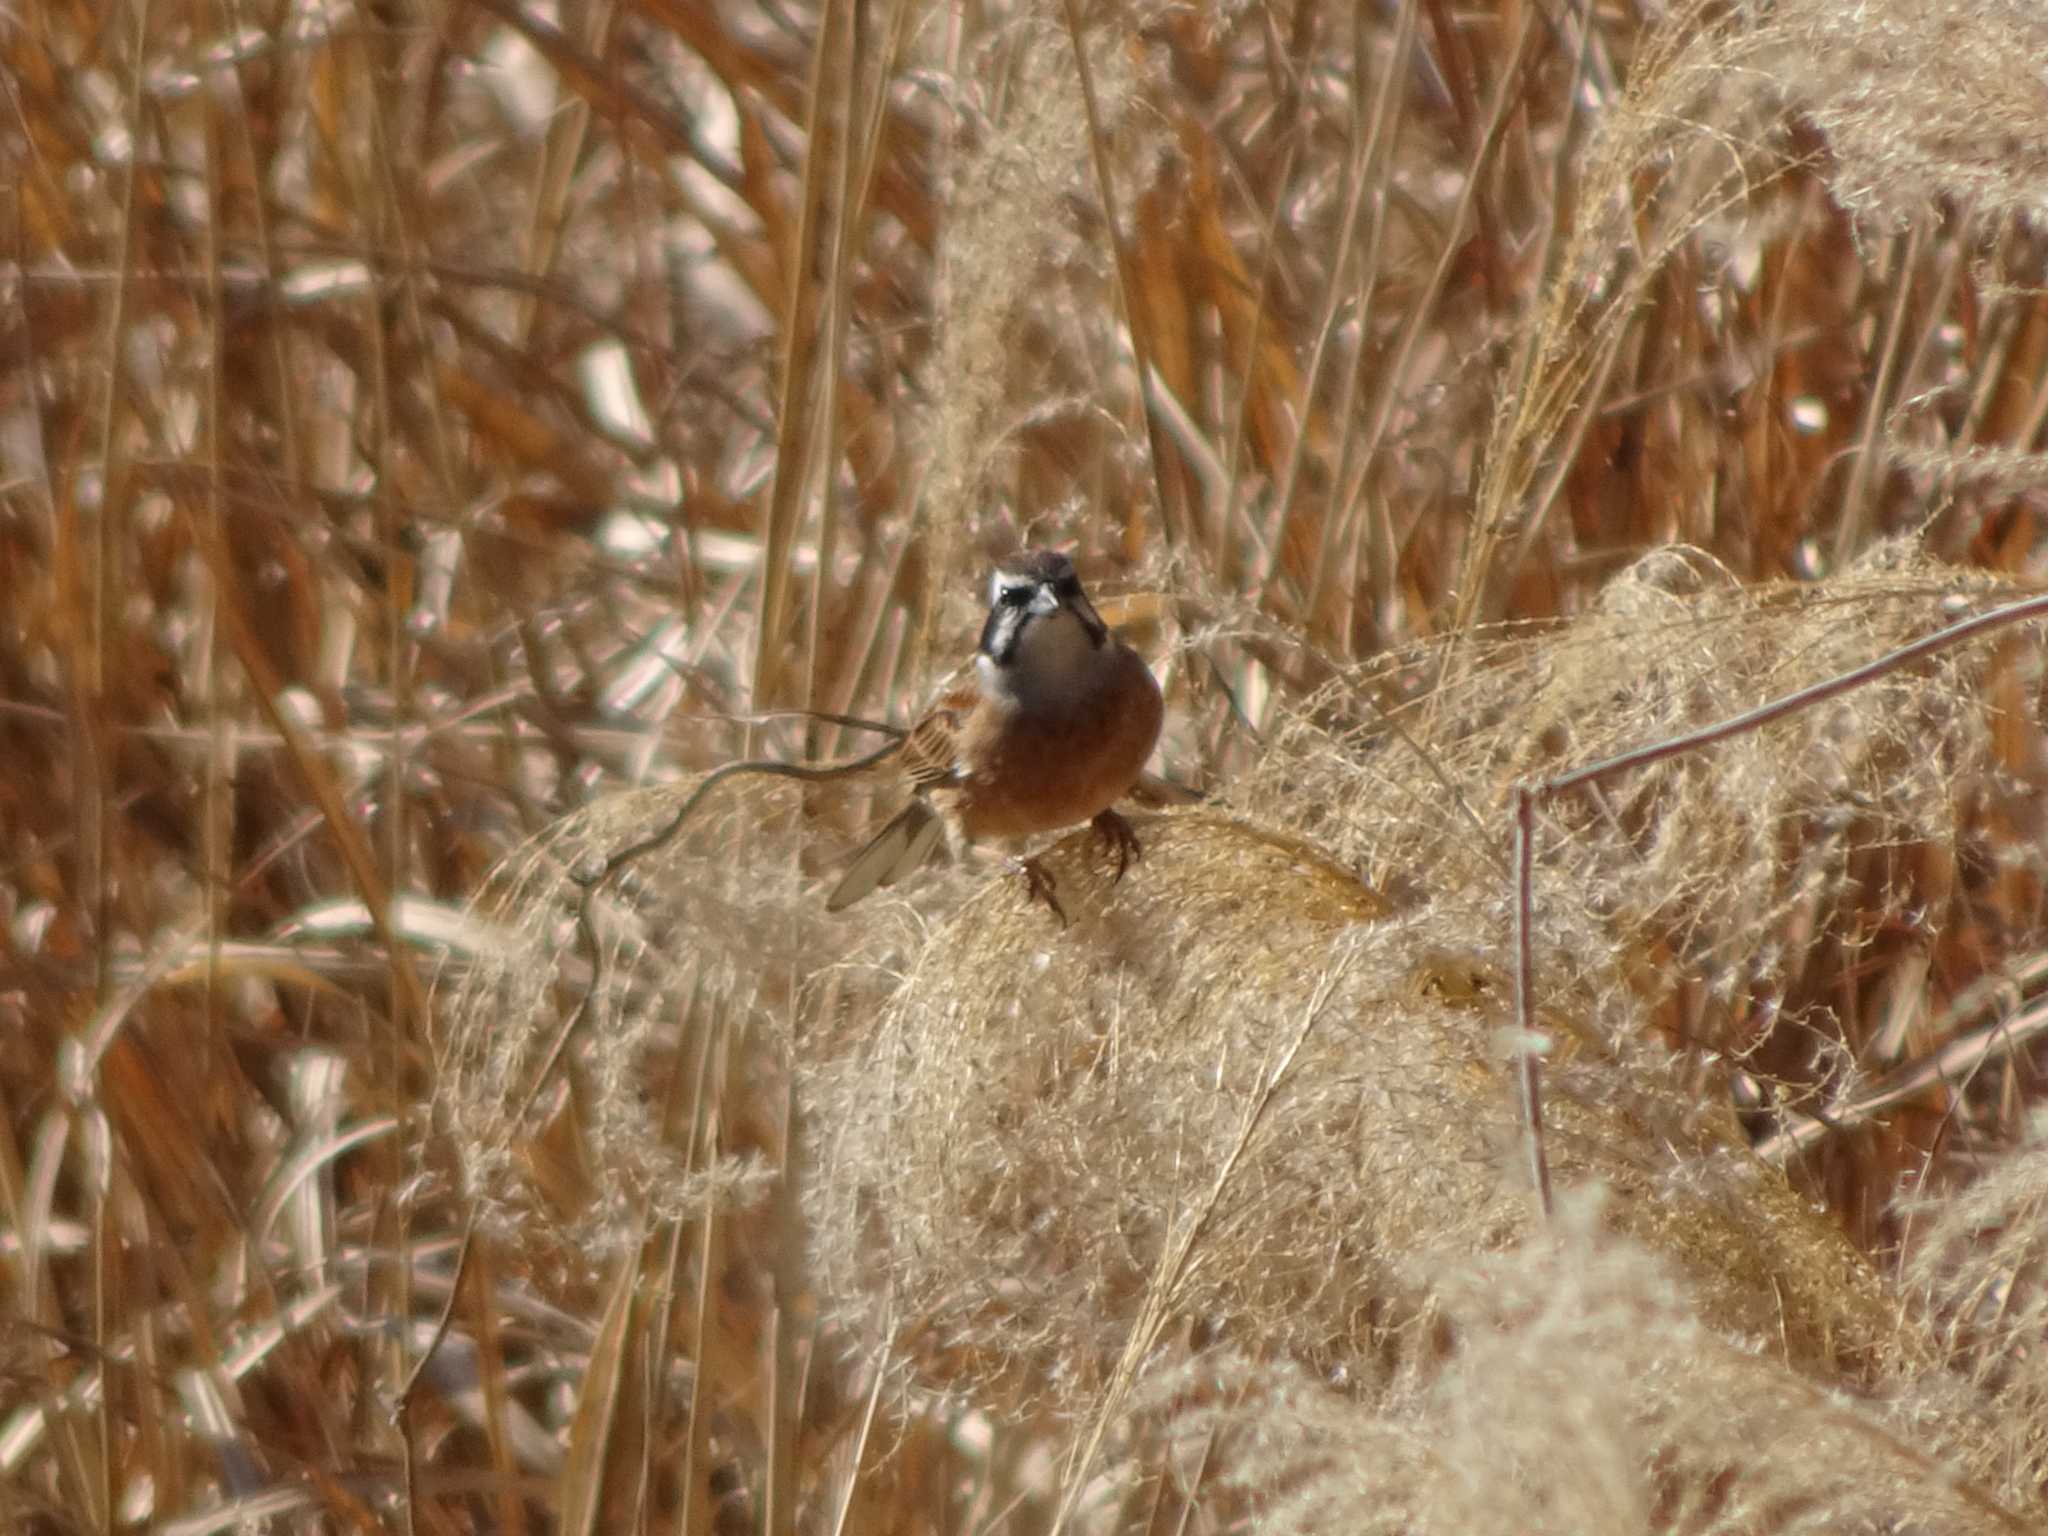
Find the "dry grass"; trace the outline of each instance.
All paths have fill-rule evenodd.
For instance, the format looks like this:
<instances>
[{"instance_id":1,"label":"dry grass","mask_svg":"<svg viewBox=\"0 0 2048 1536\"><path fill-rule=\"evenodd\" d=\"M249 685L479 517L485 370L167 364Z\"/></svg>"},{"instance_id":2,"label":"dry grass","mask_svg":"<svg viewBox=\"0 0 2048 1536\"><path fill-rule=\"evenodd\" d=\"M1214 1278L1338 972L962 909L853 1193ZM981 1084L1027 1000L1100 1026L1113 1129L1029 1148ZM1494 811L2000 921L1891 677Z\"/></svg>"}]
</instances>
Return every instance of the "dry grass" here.
<instances>
[{"instance_id":1,"label":"dry grass","mask_svg":"<svg viewBox=\"0 0 2048 1536\"><path fill-rule=\"evenodd\" d=\"M0 398L0 1522L13 1530L684 1531L2028 1529L2048 1517L2040 1058L2048 781L2039 626L2009 626L1764 728L1544 802L1533 927L1552 1219L1532 1199L1515 1097L1513 786L1731 717L2038 587L2048 362L2039 7L1937 0L1597 8L721 5L288 7L157 2L19 7L1 19ZM1063 542L1156 660L1171 702L1163 767L1210 802L1150 814L1144 861L1112 888L1085 832L1054 849L1066 928L989 863L951 870L828 919L824 879L886 802L879 784L729 779L661 838L706 772L739 758L840 759L875 739L812 711L901 721L971 637L984 555L1021 538Z\"/></svg>"}]
</instances>

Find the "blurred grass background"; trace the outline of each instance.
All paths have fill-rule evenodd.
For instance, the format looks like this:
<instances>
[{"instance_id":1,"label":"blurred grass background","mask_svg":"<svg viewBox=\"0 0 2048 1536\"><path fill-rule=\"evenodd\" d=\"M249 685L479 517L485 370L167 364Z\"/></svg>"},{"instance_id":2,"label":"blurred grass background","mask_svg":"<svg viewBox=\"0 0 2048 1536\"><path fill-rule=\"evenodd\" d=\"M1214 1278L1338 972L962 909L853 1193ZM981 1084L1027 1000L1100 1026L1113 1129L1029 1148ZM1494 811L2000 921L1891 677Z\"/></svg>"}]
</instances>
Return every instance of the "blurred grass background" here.
<instances>
[{"instance_id":1,"label":"blurred grass background","mask_svg":"<svg viewBox=\"0 0 2048 1536\"><path fill-rule=\"evenodd\" d=\"M1408 1464L1385 1426L1457 1420L1514 1371L1471 1363L1381 1400L1378 1438L1350 1441L1301 1404L1364 1391L1315 1350L1135 1395L1153 1438L1061 1402L1061 1322L991 1371L898 1339L891 1282L862 1295L863 1181L846 1182L822 1300L795 1150L881 1091L857 1076L807 1105L798 1073L880 1017L981 879L971 871L830 928L815 911L824 875L887 801L832 792L737 797L685 849L706 906L629 942L669 967L613 1008L637 1033L578 1039L574 853L618 846L703 770L740 756L829 760L874 741L809 711L901 721L971 642L987 556L1020 540L1065 543L1168 684L1167 774L1271 821L1400 902L1499 888L1505 784L1757 704L2040 581L2047 378L2048 20L2024 0L1742 4L865 5L855 0L25 3L0 18L0 828L0 1514L14 1529L813 1530L1233 1529L1358 1509L1316 1479ZM2040 1356L2039 1170L2027 1161L2043 976L2041 656L2015 631L1730 766L1562 814L1550 900L1611 926L1634 1013L1600 1026L1660 1043L1851 1241L1932 1344L1896 1345L1924 1414L1947 1387L1997 1407L1929 1442L1979 1482L1890 1508L1994 1526L2041 1515L2047 1393L2012 1362ZM1574 1249L1438 1298L1457 1328L1504 1334L1577 1285L1609 1327L1566 1351L1701 1328L1640 1253ZM1689 1496L1601 1505L1612 1529L1783 1530L1880 1519L1835 1486L1745 1509L1707 1468ZM1709 1373L1718 1334L1673 1358L1793 1424L1794 1462L1866 1454L1815 1429L1797 1384L1867 1385L1870 1341L1799 1355L1784 1381ZM1360 834L1389 722L1447 792L1428 846ZM492 890L545 963L496 964L467 908L501 857L540 837ZM1471 1503L1381 1501L1387 1528L1479 1529ZM501 1175L540 1187L554 1220L476 1221ZM1234 857L1167 834L1162 866L1200 887ZM1502 1515L1504 1529L1594 1527L1556 1504ZM1075 1422L1119 1441L1121 1474L1072 1451ZM1504 1399L1539 1418L1556 1396L1536 1371ZM991 938L977 997L1025 968ZM1259 1438L1279 1425L1322 1458L1307 1471ZM1469 971L1426 951L1432 997ZM559 1030L572 1070L532 1077Z\"/></svg>"}]
</instances>

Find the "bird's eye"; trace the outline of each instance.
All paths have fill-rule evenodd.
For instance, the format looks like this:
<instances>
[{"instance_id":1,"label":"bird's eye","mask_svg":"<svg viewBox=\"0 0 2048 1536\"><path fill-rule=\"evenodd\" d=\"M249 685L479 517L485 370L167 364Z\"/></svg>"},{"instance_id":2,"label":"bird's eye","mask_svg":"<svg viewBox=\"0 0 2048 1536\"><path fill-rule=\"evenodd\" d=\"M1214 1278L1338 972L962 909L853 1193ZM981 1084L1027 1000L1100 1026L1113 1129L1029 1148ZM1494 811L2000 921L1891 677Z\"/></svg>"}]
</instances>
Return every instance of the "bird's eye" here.
<instances>
[{"instance_id":1,"label":"bird's eye","mask_svg":"<svg viewBox=\"0 0 2048 1536\"><path fill-rule=\"evenodd\" d=\"M1006 606L1019 607L1027 606L1031 598L1032 590L1028 584L1002 587L998 600Z\"/></svg>"}]
</instances>

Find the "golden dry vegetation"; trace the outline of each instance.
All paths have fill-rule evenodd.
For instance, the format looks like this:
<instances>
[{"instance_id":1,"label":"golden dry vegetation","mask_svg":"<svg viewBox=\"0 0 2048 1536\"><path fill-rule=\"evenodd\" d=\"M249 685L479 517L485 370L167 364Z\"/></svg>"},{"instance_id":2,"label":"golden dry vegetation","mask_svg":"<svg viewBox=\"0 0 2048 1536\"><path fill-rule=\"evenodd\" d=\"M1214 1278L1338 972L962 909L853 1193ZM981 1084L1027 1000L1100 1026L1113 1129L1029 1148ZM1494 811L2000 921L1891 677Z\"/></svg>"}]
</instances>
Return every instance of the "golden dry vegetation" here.
<instances>
[{"instance_id":1,"label":"golden dry vegetation","mask_svg":"<svg viewBox=\"0 0 2048 1536\"><path fill-rule=\"evenodd\" d=\"M0 14L0 869L0 1523L10 1530L790 1533L2027 1531L2048 1519L2048 1165L2034 1081L2048 1015L2041 575L2048 396L2048 14L2033 0L936 5L838 0L27 1ZM887 776L813 784L720 765L843 761L876 746L971 643L985 561L1019 540L1062 543L1158 669L1171 712L1141 862L1115 884L1085 830L1051 849L1064 925L994 861L966 862L827 917L829 875L888 805Z\"/></svg>"}]
</instances>

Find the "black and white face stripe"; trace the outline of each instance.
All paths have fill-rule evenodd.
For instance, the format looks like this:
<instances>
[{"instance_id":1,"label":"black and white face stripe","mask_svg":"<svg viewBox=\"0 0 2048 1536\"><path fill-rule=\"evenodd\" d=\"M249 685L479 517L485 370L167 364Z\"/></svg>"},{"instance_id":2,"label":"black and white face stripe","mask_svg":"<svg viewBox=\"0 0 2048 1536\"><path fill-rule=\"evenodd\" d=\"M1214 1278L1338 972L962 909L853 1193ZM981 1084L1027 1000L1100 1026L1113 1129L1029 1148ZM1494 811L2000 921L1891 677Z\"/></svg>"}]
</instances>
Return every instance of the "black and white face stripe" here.
<instances>
[{"instance_id":1,"label":"black and white face stripe","mask_svg":"<svg viewBox=\"0 0 2048 1536\"><path fill-rule=\"evenodd\" d=\"M1019 642L1030 624L1061 609L1071 612L1086 631L1092 644L1099 647L1107 637L1107 628L1090 603L1068 558L1051 551L1029 551L1015 560L997 568L991 580L990 611L980 638L979 650L1001 666L1013 662Z\"/></svg>"}]
</instances>

